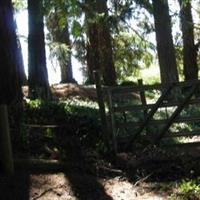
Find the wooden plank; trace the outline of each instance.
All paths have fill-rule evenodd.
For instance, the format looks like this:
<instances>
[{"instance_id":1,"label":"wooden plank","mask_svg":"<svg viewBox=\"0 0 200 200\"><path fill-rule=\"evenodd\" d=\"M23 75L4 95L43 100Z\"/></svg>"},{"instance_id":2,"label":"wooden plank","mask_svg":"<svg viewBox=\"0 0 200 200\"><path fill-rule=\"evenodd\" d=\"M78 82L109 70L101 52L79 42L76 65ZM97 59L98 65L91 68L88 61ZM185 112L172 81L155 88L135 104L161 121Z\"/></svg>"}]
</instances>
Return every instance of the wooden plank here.
<instances>
[{"instance_id":1,"label":"wooden plank","mask_svg":"<svg viewBox=\"0 0 200 200\"><path fill-rule=\"evenodd\" d=\"M142 87L140 86L124 86L110 87L109 89L113 94L114 95L121 93L119 94L121 94L133 92L137 92L136 93L142 90L162 90L163 88L167 88L167 86L164 86L160 84L157 84L153 85L143 85Z\"/></svg>"},{"instance_id":2,"label":"wooden plank","mask_svg":"<svg viewBox=\"0 0 200 200\"><path fill-rule=\"evenodd\" d=\"M144 122L140 121L138 122L134 121L131 121L133 122L129 122L123 123L121 122L117 123L117 128L128 128L142 126L140 125ZM175 123L193 122L195 122L200 121L200 117L179 117L175 119L174 122ZM165 124L168 119L160 119L162 120L158 119L160 120L151 120L149 121L149 125L158 125Z\"/></svg>"},{"instance_id":3,"label":"wooden plank","mask_svg":"<svg viewBox=\"0 0 200 200\"><path fill-rule=\"evenodd\" d=\"M153 116L156 112L160 105L166 97L169 94L173 87L173 84L171 84L163 93L158 100L152 109L149 113L148 115L140 127L139 130L137 130L136 134L131 138L129 143L128 145L129 147L132 143L138 136L143 130L145 127L149 122L152 118Z\"/></svg>"},{"instance_id":4,"label":"wooden plank","mask_svg":"<svg viewBox=\"0 0 200 200\"><path fill-rule=\"evenodd\" d=\"M60 161L56 160L36 159L15 159L14 162L16 168L25 170L24 169L38 172L57 172L66 170L68 166L67 163Z\"/></svg>"},{"instance_id":5,"label":"wooden plank","mask_svg":"<svg viewBox=\"0 0 200 200\"><path fill-rule=\"evenodd\" d=\"M153 85L143 85L142 87L138 86L112 86L108 88L113 94L120 93L137 92L138 92L142 90L161 90L165 89L169 87L169 84L155 84ZM190 81L178 82L174 83L174 86L181 88L192 86L193 84L197 84L200 85L200 80L193 80L195 81Z\"/></svg>"},{"instance_id":6,"label":"wooden plank","mask_svg":"<svg viewBox=\"0 0 200 200\"><path fill-rule=\"evenodd\" d=\"M10 175L14 173L14 165L13 161L12 148L10 134L8 116L7 105L3 104L1 105L0 106L0 156L1 164L5 173Z\"/></svg>"},{"instance_id":7,"label":"wooden plank","mask_svg":"<svg viewBox=\"0 0 200 200\"><path fill-rule=\"evenodd\" d=\"M172 115L170 117L168 121L164 127L162 129L158 137L156 138L155 143L156 144L158 144L160 140L165 134L166 132L172 124L176 118L187 104L189 100L192 96L196 90L198 85L196 83L192 88L191 90L186 97L184 101L180 103L180 104L176 109Z\"/></svg>"},{"instance_id":8,"label":"wooden plank","mask_svg":"<svg viewBox=\"0 0 200 200\"><path fill-rule=\"evenodd\" d=\"M135 111L148 110L153 108L155 104L149 104L145 105L138 105L124 106L120 106L114 107L114 112L118 112L131 111ZM165 102L160 104L159 108L174 107L178 106L181 103L177 101L174 102ZM200 104L200 99L192 99L188 101L188 105Z\"/></svg>"},{"instance_id":9,"label":"wooden plank","mask_svg":"<svg viewBox=\"0 0 200 200\"><path fill-rule=\"evenodd\" d=\"M141 90L140 92L140 96L143 108L144 117L145 119L147 115L147 111L149 111L145 108L147 104L147 103L144 90ZM138 80L138 84L141 88L143 86L143 82L142 79L140 79Z\"/></svg>"},{"instance_id":10,"label":"wooden plank","mask_svg":"<svg viewBox=\"0 0 200 200\"><path fill-rule=\"evenodd\" d=\"M146 106L142 105L138 105L124 106L114 107L115 112L133 111L135 110L135 111L139 110L148 109L146 110L151 109L153 108L155 104L147 104ZM175 107L179 105L180 104L180 100L179 102L177 101L173 102L167 102L161 103L159 107L162 108L171 107ZM188 101L188 105L200 104L200 99L192 99Z\"/></svg>"},{"instance_id":11,"label":"wooden plank","mask_svg":"<svg viewBox=\"0 0 200 200\"><path fill-rule=\"evenodd\" d=\"M59 128L66 127L69 125L64 124L66 125L49 125L45 124L47 125L39 124L22 124L22 126L29 128L45 128L43 129L48 128Z\"/></svg>"},{"instance_id":12,"label":"wooden plank","mask_svg":"<svg viewBox=\"0 0 200 200\"><path fill-rule=\"evenodd\" d=\"M161 147L164 148L178 148L176 147L180 148L179 147L186 149L187 148L192 148L199 147L200 150L200 142L190 142L188 143L181 143L169 144Z\"/></svg>"},{"instance_id":13,"label":"wooden plank","mask_svg":"<svg viewBox=\"0 0 200 200\"><path fill-rule=\"evenodd\" d=\"M200 129L198 130L188 131L184 130L186 131L180 131L176 133L168 133L163 137L167 138L180 137L185 137L196 136L200 135Z\"/></svg>"}]
</instances>

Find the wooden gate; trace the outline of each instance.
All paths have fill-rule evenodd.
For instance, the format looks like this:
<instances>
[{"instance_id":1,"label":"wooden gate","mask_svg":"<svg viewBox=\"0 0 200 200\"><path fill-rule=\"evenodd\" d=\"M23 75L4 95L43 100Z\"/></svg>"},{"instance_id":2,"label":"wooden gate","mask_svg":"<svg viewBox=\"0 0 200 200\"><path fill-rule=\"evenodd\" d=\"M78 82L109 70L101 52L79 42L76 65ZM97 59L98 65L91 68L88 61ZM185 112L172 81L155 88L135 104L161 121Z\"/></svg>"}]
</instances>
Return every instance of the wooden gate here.
<instances>
[{"instance_id":1,"label":"wooden gate","mask_svg":"<svg viewBox=\"0 0 200 200\"><path fill-rule=\"evenodd\" d=\"M182 144L181 139L186 137L188 141L193 141L191 142L185 142L184 145L200 145L200 142L194 142L191 137L200 135L200 106L199 108L200 100L198 93L199 93L200 81L172 83L167 85L160 84L148 85L143 85L142 80L139 80L137 85L133 86L125 86L105 87L100 84L100 78L97 72L95 73L96 81L96 85L101 116L103 126L105 135L105 139L108 145L111 138L112 142L112 149L116 152L120 149L128 149L139 146L156 145L161 145L168 144L166 145ZM198 137L195 138L197 141Z\"/></svg>"}]
</instances>

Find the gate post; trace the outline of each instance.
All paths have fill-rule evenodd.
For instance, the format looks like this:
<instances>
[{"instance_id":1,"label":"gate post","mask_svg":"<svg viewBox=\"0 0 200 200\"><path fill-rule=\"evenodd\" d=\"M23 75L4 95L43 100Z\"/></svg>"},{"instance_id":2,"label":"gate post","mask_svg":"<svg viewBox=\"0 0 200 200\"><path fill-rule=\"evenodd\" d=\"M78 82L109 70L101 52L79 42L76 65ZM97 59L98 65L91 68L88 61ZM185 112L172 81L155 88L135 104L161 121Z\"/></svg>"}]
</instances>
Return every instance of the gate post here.
<instances>
[{"instance_id":1,"label":"gate post","mask_svg":"<svg viewBox=\"0 0 200 200\"><path fill-rule=\"evenodd\" d=\"M99 71L93 71L94 76L95 80L96 89L97 95L97 99L99 107L101 121L102 125L103 137L105 143L107 147L109 152L110 152L110 148L109 135L108 126L106 116L105 106L103 96L103 94L101 82Z\"/></svg>"}]
</instances>

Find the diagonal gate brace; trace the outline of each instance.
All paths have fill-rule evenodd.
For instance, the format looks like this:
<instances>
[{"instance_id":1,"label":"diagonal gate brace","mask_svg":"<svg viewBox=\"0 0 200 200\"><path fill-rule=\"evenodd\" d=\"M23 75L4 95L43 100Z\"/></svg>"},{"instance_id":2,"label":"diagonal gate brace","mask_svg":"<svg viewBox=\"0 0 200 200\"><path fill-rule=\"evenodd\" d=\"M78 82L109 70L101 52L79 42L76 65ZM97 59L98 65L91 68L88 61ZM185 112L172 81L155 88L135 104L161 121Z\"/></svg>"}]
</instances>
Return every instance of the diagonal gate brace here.
<instances>
[{"instance_id":1,"label":"diagonal gate brace","mask_svg":"<svg viewBox=\"0 0 200 200\"><path fill-rule=\"evenodd\" d=\"M168 120L168 121L161 131L157 138L155 140L155 144L158 144L163 136L164 136L170 127L173 123L176 118L181 112L187 104L190 99L196 90L198 85L197 83L193 85L190 92L188 94L185 98L183 102L181 102L174 112Z\"/></svg>"},{"instance_id":2,"label":"diagonal gate brace","mask_svg":"<svg viewBox=\"0 0 200 200\"><path fill-rule=\"evenodd\" d=\"M138 130L130 140L128 143L127 148L130 147L133 142L141 133L147 125L157 111L160 106L163 102L163 101L167 96L170 92L174 86L174 83L172 83L172 85L171 83L159 98L156 103L151 110L141 125Z\"/></svg>"}]
</instances>

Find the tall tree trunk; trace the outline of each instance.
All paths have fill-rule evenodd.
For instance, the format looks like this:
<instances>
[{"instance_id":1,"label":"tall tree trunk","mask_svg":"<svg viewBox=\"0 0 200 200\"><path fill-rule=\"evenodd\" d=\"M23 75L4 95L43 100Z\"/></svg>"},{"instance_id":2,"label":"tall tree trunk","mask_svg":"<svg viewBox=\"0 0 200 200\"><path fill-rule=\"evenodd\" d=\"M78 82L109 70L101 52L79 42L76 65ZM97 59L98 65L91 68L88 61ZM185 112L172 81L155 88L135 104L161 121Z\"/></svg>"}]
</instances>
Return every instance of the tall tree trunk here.
<instances>
[{"instance_id":1,"label":"tall tree trunk","mask_svg":"<svg viewBox=\"0 0 200 200\"><path fill-rule=\"evenodd\" d=\"M99 48L100 64L103 74L104 83L107 85L115 85L116 83L116 73L113 58L113 52L111 38L110 29L107 19L108 21L108 13L107 0L96 0L97 2L97 6L98 12L99 14L104 16L100 21L98 25L98 36Z\"/></svg>"},{"instance_id":2,"label":"tall tree trunk","mask_svg":"<svg viewBox=\"0 0 200 200\"><path fill-rule=\"evenodd\" d=\"M1 69L0 78L0 104L9 104L21 98L21 92L19 78L19 70L21 66L19 66L18 49L17 39L13 17L13 11L11 3L11 1L5 0L1 0L0 3L0 46L1 44L0 53L0 65Z\"/></svg>"},{"instance_id":3,"label":"tall tree trunk","mask_svg":"<svg viewBox=\"0 0 200 200\"><path fill-rule=\"evenodd\" d=\"M113 59L113 54L111 38L110 32L110 28L107 21L108 15L107 1L105 0L102 1L98 0L86 0L87 9L86 10L87 36L88 34L87 55L87 61L89 81L93 83L94 83L93 72L93 70L99 70L102 72L104 84L108 85L112 85L116 84L116 74ZM103 16L102 18L98 20L97 18L97 14L101 14L98 16Z\"/></svg>"},{"instance_id":4,"label":"tall tree trunk","mask_svg":"<svg viewBox=\"0 0 200 200\"><path fill-rule=\"evenodd\" d=\"M29 25L28 46L28 62L29 68L28 72L29 76L28 75L29 88L30 96L33 98L47 98L49 91L48 75L47 71L46 62L45 48L44 33L43 12L43 1L41 0L28 0L28 15Z\"/></svg>"},{"instance_id":5,"label":"tall tree trunk","mask_svg":"<svg viewBox=\"0 0 200 200\"><path fill-rule=\"evenodd\" d=\"M99 52L98 33L98 24L96 21L91 19L95 19L96 12L96 7L95 0L85 0L86 6L87 4L87 8L85 11L86 15L85 19L86 21L88 42L87 43L87 55L86 53L87 67L88 83L93 84L94 84L95 80L94 81L93 71L96 70L100 70L100 63Z\"/></svg>"},{"instance_id":6,"label":"tall tree trunk","mask_svg":"<svg viewBox=\"0 0 200 200\"><path fill-rule=\"evenodd\" d=\"M47 27L52 37L53 42L56 42L60 44L65 44L69 49L68 54L61 50L62 51L57 52L58 56L57 56L61 71L61 81L62 83L66 83L75 82L74 77L73 79L73 74L71 58L71 43L70 39L69 28L67 19L67 15L66 18L66 24L64 28L64 29L60 27L59 23L60 19L58 11L57 12L55 8L55 12L52 12L47 19Z\"/></svg>"},{"instance_id":7,"label":"tall tree trunk","mask_svg":"<svg viewBox=\"0 0 200 200\"><path fill-rule=\"evenodd\" d=\"M6 172L11 173L13 172L13 164L11 146L10 136L9 129L7 111L7 105L15 102L19 102L21 98L22 93L21 92L21 87L19 77L20 61L19 63L17 38L15 30L15 25L13 17L13 10L11 0L0 0L0 41L1 45L0 52L0 65L1 67L0 80L0 136L1 141L0 150L1 158L0 156L1 164Z\"/></svg>"},{"instance_id":8,"label":"tall tree trunk","mask_svg":"<svg viewBox=\"0 0 200 200\"><path fill-rule=\"evenodd\" d=\"M156 37L157 47L158 57L160 68L161 82L164 83L177 82L178 80L178 74L176 60L175 55L175 51L173 43L172 33L171 26L171 21L169 13L168 0L153 0L153 11L155 27Z\"/></svg>"},{"instance_id":9,"label":"tall tree trunk","mask_svg":"<svg viewBox=\"0 0 200 200\"><path fill-rule=\"evenodd\" d=\"M71 58L72 54L71 53L71 45L69 31L68 22L66 22L66 27L65 25L64 31L63 29L61 33L62 35L63 41L60 41L64 43L68 46L69 49L68 54L69 55L63 55L63 60L61 60L59 61L61 69L61 82L64 83L72 83L76 81L74 80L73 76L72 63Z\"/></svg>"},{"instance_id":10,"label":"tall tree trunk","mask_svg":"<svg viewBox=\"0 0 200 200\"><path fill-rule=\"evenodd\" d=\"M198 78L198 74L197 55L197 49L194 42L194 33L193 31L194 27L192 14L191 7L191 0L187 1L179 0L180 8L180 20L182 33L183 43L183 68L184 76L186 81L191 80L197 80Z\"/></svg>"}]
</instances>

